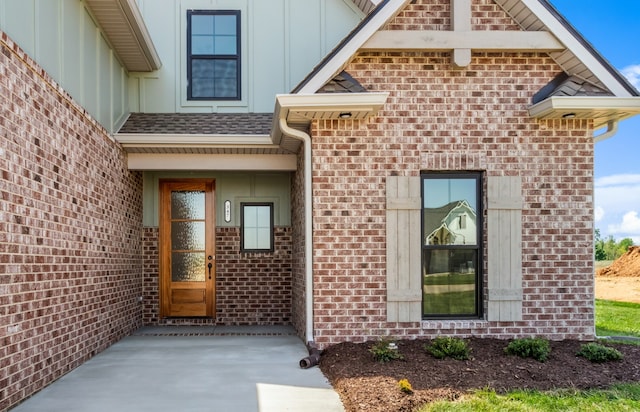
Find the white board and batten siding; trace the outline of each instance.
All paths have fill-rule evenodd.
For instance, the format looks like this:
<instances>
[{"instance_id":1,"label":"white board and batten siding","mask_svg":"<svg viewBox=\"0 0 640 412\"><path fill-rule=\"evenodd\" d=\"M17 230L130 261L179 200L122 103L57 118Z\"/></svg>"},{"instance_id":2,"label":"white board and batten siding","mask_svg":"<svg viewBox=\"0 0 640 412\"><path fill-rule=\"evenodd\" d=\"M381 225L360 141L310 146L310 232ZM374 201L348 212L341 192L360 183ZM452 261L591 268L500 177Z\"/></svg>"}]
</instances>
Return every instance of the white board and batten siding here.
<instances>
[{"instance_id":1,"label":"white board and batten siding","mask_svg":"<svg viewBox=\"0 0 640 412\"><path fill-rule=\"evenodd\" d=\"M523 202L521 184L521 178L517 176L490 176L487 181L488 198L487 215L487 241L488 275L487 320L492 321L522 321L522 301L523 297L522 282L522 212Z\"/></svg>"},{"instance_id":2,"label":"white board and batten siding","mask_svg":"<svg viewBox=\"0 0 640 412\"><path fill-rule=\"evenodd\" d=\"M49 0L45 1L33 0L0 0L0 28L23 50L104 127L111 132L115 131L126 118L129 112L127 92L128 80L126 69L119 61L83 2L66 0Z\"/></svg>"},{"instance_id":3,"label":"white board and batten siding","mask_svg":"<svg viewBox=\"0 0 640 412\"><path fill-rule=\"evenodd\" d=\"M288 93L352 30L359 24L364 15L350 0L138 0L138 4L163 66L152 73L130 73L129 101L133 112L176 112L180 113L211 112L239 112L262 113L273 112L276 94ZM187 10L238 10L240 15L241 100L187 100L187 86Z\"/></svg>"},{"instance_id":4,"label":"white board and batten siding","mask_svg":"<svg viewBox=\"0 0 640 412\"><path fill-rule=\"evenodd\" d=\"M421 320L422 314L421 250L421 202L420 177L388 176L386 185L387 197L386 216L387 246L387 321L392 322L417 322Z\"/></svg>"}]
</instances>

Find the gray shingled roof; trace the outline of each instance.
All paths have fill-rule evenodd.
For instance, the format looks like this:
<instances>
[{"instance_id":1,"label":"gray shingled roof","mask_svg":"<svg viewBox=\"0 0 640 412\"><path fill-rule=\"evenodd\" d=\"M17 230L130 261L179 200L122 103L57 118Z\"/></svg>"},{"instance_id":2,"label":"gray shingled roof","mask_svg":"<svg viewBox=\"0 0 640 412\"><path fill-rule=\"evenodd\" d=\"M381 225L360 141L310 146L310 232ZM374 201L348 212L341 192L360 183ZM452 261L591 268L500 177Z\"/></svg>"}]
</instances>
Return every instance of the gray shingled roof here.
<instances>
[{"instance_id":1,"label":"gray shingled roof","mask_svg":"<svg viewBox=\"0 0 640 412\"><path fill-rule=\"evenodd\" d=\"M571 76L554 89L550 95L551 96L612 96L613 94L607 90L603 89L575 76Z\"/></svg>"},{"instance_id":2,"label":"gray shingled roof","mask_svg":"<svg viewBox=\"0 0 640 412\"><path fill-rule=\"evenodd\" d=\"M361 84L348 73L343 71L337 75L323 86L317 93L362 93L367 91Z\"/></svg>"},{"instance_id":3,"label":"gray shingled roof","mask_svg":"<svg viewBox=\"0 0 640 412\"><path fill-rule=\"evenodd\" d=\"M449 214L454 209L462 202L460 201L453 201L445 205L437 208L424 208L424 230L425 234L429 235L439 227L441 226L444 220Z\"/></svg>"},{"instance_id":4,"label":"gray shingled roof","mask_svg":"<svg viewBox=\"0 0 640 412\"><path fill-rule=\"evenodd\" d=\"M537 103L549 97L556 96L567 96L571 97L578 96L612 96L613 94L607 90L592 84L576 76L569 76L565 73L562 73L554 79L533 96L532 101L533 104Z\"/></svg>"},{"instance_id":5,"label":"gray shingled roof","mask_svg":"<svg viewBox=\"0 0 640 412\"><path fill-rule=\"evenodd\" d=\"M271 129L273 114L269 113L132 113L125 123L118 132L122 134L210 134L223 135L227 134L238 135L269 135Z\"/></svg>"}]
</instances>

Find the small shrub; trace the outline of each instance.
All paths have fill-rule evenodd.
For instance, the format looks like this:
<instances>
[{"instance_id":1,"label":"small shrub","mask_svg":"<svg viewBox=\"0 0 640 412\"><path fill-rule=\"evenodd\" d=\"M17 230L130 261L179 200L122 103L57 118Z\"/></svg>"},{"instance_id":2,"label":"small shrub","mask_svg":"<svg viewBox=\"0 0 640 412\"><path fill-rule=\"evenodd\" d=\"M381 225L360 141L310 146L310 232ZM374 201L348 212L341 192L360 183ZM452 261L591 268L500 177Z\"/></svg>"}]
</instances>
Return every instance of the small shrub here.
<instances>
[{"instance_id":1,"label":"small shrub","mask_svg":"<svg viewBox=\"0 0 640 412\"><path fill-rule=\"evenodd\" d=\"M413 394L413 390L411 385L408 379L402 379L398 382L398 386L401 392L408 394Z\"/></svg>"},{"instance_id":2,"label":"small shrub","mask_svg":"<svg viewBox=\"0 0 640 412\"><path fill-rule=\"evenodd\" d=\"M505 352L510 355L516 355L525 358L529 357L542 362L546 361L551 350L548 340L540 338L522 338L520 339L516 339L509 343L509 345L505 348Z\"/></svg>"},{"instance_id":3,"label":"small shrub","mask_svg":"<svg viewBox=\"0 0 640 412\"><path fill-rule=\"evenodd\" d=\"M623 357L622 353L616 349L599 344L595 343L582 344L576 356L581 356L587 359L592 362L597 363L601 363L611 361L621 360Z\"/></svg>"},{"instance_id":4,"label":"small shrub","mask_svg":"<svg viewBox=\"0 0 640 412\"><path fill-rule=\"evenodd\" d=\"M425 349L438 359L443 359L447 357L450 357L457 360L464 360L469 359L470 350L466 341L459 338L451 337L437 337L432 341L430 345L426 345Z\"/></svg>"},{"instance_id":5,"label":"small shrub","mask_svg":"<svg viewBox=\"0 0 640 412\"><path fill-rule=\"evenodd\" d=\"M396 360L403 359L403 355L399 351L395 342L390 338L380 338L380 340L372 346L369 350L373 355L375 360L382 363L388 362L392 360Z\"/></svg>"}]
</instances>

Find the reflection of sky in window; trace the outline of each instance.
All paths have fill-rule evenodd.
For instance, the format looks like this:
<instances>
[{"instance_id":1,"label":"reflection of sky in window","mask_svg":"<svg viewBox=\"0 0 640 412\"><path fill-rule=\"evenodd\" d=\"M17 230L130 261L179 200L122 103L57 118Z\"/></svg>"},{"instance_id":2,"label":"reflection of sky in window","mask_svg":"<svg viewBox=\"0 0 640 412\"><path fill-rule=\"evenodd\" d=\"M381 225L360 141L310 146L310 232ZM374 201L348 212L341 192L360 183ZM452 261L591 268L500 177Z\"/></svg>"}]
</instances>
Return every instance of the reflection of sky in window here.
<instances>
[{"instance_id":1,"label":"reflection of sky in window","mask_svg":"<svg viewBox=\"0 0 640 412\"><path fill-rule=\"evenodd\" d=\"M452 179L444 178L440 179L428 178L424 180L424 208L436 208L441 207L453 201L466 200L473 210L476 210L476 179Z\"/></svg>"},{"instance_id":2,"label":"reflection of sky in window","mask_svg":"<svg viewBox=\"0 0 640 412\"><path fill-rule=\"evenodd\" d=\"M232 55L237 53L236 48L236 15L193 15L191 18L192 42L192 54L197 55Z\"/></svg>"}]
</instances>

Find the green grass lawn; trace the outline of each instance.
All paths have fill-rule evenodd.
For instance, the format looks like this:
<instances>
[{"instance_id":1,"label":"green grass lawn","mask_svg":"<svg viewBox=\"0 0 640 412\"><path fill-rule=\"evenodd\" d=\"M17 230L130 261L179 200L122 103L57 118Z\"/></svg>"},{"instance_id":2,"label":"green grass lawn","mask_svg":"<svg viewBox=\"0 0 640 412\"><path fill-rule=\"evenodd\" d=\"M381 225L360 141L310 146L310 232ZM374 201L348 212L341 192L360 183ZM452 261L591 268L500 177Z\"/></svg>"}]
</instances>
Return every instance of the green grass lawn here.
<instances>
[{"instance_id":1,"label":"green grass lawn","mask_svg":"<svg viewBox=\"0 0 640 412\"><path fill-rule=\"evenodd\" d=\"M513 391L504 395L498 395L492 390L484 390L478 391L454 402L445 401L433 403L424 406L419 412L439 412L443 411L468 412L520 411L524 412L587 411L612 412L625 411L640 411L640 383L616 385L606 390L591 390L579 391L575 390L537 391ZM640 337L640 304L602 300L596 300L596 335L601 336L631 336Z\"/></svg>"},{"instance_id":2,"label":"green grass lawn","mask_svg":"<svg viewBox=\"0 0 640 412\"><path fill-rule=\"evenodd\" d=\"M640 304L635 303L601 300L596 300L596 332L597 336L631 336L640 337Z\"/></svg>"},{"instance_id":3,"label":"green grass lawn","mask_svg":"<svg viewBox=\"0 0 640 412\"><path fill-rule=\"evenodd\" d=\"M424 276L423 281L425 286L438 285L448 285L471 284L475 284L475 273L465 274L457 273L453 273L430 275Z\"/></svg>"},{"instance_id":4,"label":"green grass lawn","mask_svg":"<svg viewBox=\"0 0 640 412\"><path fill-rule=\"evenodd\" d=\"M454 402L445 401L432 403L419 410L419 412L430 412L453 411L463 412L504 411L541 412L572 411L578 412L587 411L609 412L628 411L640 411L640 384L621 384L606 390L590 390L586 391L566 390L561 390L545 392L535 391L514 391L504 395L499 395L491 390L481 390Z\"/></svg>"}]
</instances>

